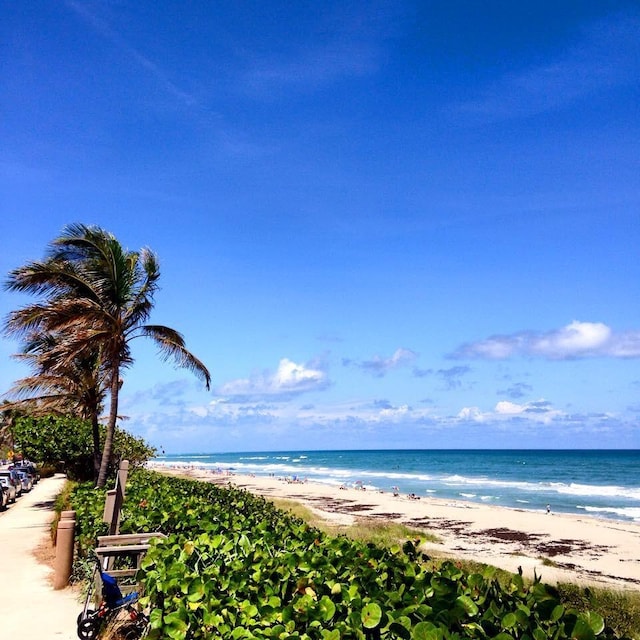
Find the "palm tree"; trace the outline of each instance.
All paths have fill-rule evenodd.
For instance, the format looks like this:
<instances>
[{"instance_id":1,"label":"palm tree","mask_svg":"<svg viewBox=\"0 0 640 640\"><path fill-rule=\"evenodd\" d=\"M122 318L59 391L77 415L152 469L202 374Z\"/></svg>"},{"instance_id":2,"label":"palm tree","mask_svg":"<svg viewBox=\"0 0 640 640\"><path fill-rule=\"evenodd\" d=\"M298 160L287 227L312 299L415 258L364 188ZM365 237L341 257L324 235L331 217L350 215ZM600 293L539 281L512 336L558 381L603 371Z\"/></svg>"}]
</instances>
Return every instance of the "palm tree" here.
<instances>
[{"instance_id":1,"label":"palm tree","mask_svg":"<svg viewBox=\"0 0 640 640\"><path fill-rule=\"evenodd\" d=\"M110 399L110 408L97 486L104 486L111 454L117 418L121 371L133 363L130 344L135 337L149 337L156 343L163 359L173 359L179 366L189 369L210 387L210 374L204 364L186 349L184 339L180 333L166 326L146 324L153 306L153 297L158 287L159 267L156 256L147 248L136 252L125 250L113 235L98 227L75 224L67 227L60 236L51 243L47 258L41 262L33 262L11 272L6 286L8 290L25 292L43 296L43 302L30 305L10 314L6 326L9 333L30 335L52 333L59 338L58 353L61 366L69 365L80 354L99 353L100 365L106 376Z\"/></svg>"},{"instance_id":2,"label":"palm tree","mask_svg":"<svg viewBox=\"0 0 640 640\"><path fill-rule=\"evenodd\" d=\"M8 446L11 451L14 447L13 430L15 419L20 413L20 410L13 406L10 402L3 400L2 404L0 404L0 446Z\"/></svg>"},{"instance_id":3,"label":"palm tree","mask_svg":"<svg viewBox=\"0 0 640 640\"><path fill-rule=\"evenodd\" d=\"M78 353L70 362L61 351L61 340L50 334L34 334L22 347L22 352L14 357L28 364L32 370L32 375L19 379L6 394L14 407L25 410L30 416L40 416L52 414L73 415L81 419L90 421L92 428L94 477L97 481L100 468L101 454L99 420L107 390L105 373L100 365L99 351Z\"/></svg>"}]
</instances>

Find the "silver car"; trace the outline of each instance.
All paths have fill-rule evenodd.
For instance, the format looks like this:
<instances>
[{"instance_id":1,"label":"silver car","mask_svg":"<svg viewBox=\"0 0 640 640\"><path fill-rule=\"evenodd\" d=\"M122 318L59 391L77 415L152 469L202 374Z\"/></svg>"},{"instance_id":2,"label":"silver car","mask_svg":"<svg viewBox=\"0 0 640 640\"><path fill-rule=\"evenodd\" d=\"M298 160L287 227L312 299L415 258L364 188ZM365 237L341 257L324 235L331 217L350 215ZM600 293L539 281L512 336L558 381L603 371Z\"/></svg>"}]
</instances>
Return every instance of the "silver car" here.
<instances>
[{"instance_id":1,"label":"silver car","mask_svg":"<svg viewBox=\"0 0 640 640\"><path fill-rule=\"evenodd\" d=\"M15 503L17 496L17 491L15 485L11 482L9 477L0 474L0 485L2 485L3 491L7 496L7 502Z\"/></svg>"},{"instance_id":2,"label":"silver car","mask_svg":"<svg viewBox=\"0 0 640 640\"><path fill-rule=\"evenodd\" d=\"M3 478L7 478L8 482L15 487L16 497L20 497L23 491L22 482L18 475L14 470L10 469L2 469L0 472L0 480Z\"/></svg>"}]
</instances>

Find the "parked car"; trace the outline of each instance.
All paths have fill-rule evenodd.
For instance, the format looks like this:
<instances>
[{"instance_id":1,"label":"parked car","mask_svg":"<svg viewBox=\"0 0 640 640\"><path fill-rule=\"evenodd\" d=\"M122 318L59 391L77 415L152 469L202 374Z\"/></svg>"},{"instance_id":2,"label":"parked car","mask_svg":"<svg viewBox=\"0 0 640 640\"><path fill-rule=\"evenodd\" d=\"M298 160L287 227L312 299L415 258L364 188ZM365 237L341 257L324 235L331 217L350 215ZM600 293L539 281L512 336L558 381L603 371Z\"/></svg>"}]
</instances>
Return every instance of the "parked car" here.
<instances>
[{"instance_id":1,"label":"parked car","mask_svg":"<svg viewBox=\"0 0 640 640\"><path fill-rule=\"evenodd\" d=\"M37 468L33 463L27 462L22 462L14 465L14 469L25 472L30 475L31 478L34 485L39 481L40 475Z\"/></svg>"},{"instance_id":2,"label":"parked car","mask_svg":"<svg viewBox=\"0 0 640 640\"><path fill-rule=\"evenodd\" d=\"M0 472L0 478L6 477L15 489L16 493L16 497L20 497L22 494L22 483L16 471L12 469L2 469Z\"/></svg>"},{"instance_id":3,"label":"parked car","mask_svg":"<svg viewBox=\"0 0 640 640\"><path fill-rule=\"evenodd\" d=\"M17 490L15 486L11 481L10 477L2 475L0 475L0 485L2 485L3 493L6 491L7 497L7 502L15 503L17 496Z\"/></svg>"},{"instance_id":4,"label":"parked car","mask_svg":"<svg viewBox=\"0 0 640 640\"><path fill-rule=\"evenodd\" d=\"M24 471L18 469L14 469L15 472L20 480L22 487L22 492L29 492L33 487L33 481L30 475Z\"/></svg>"},{"instance_id":5,"label":"parked car","mask_svg":"<svg viewBox=\"0 0 640 640\"><path fill-rule=\"evenodd\" d=\"M4 510L9 502L9 489L2 484L0 484L0 510Z\"/></svg>"}]
</instances>

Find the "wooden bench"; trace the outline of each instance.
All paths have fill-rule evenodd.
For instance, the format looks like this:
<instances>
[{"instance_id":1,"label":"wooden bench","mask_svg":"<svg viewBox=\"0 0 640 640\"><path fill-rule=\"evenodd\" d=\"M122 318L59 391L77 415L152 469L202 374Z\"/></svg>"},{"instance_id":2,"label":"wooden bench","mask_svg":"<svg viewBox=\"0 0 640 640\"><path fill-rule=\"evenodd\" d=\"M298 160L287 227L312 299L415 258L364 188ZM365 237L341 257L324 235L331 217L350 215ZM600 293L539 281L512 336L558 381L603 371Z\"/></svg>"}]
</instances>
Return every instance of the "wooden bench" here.
<instances>
[{"instance_id":1,"label":"wooden bench","mask_svg":"<svg viewBox=\"0 0 640 640\"><path fill-rule=\"evenodd\" d=\"M150 546L150 539L166 538L165 534L158 532L99 536L95 551L100 561L101 568L117 579L134 577L140 568L143 557ZM114 569L115 559L124 557L129 557L131 566L127 568ZM125 585L119 585L123 595L137 589L135 584ZM96 594L102 594L102 585L98 575L96 589Z\"/></svg>"}]
</instances>

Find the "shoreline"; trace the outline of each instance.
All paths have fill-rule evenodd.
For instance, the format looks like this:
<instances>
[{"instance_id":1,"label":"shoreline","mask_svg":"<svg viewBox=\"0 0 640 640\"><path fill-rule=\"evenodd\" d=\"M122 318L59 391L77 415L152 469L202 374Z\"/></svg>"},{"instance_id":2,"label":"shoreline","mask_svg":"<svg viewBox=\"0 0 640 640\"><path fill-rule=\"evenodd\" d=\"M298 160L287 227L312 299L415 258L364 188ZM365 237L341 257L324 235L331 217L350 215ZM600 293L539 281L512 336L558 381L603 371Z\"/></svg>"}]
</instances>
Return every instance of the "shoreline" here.
<instances>
[{"instance_id":1,"label":"shoreline","mask_svg":"<svg viewBox=\"0 0 640 640\"><path fill-rule=\"evenodd\" d=\"M217 472L200 468L196 465L169 466L150 464L149 469L222 485L229 484L268 498L288 499L305 505L317 515L333 524L346 527L361 518L393 521L436 535L442 542L424 542L424 551L435 556L471 560L495 566L516 573L521 566L524 575L533 579L534 572L550 585L560 582L624 589L640 590L640 524L588 516L552 513L428 497L413 499L406 495L327 485L311 481L295 482L283 478Z\"/></svg>"}]
</instances>

